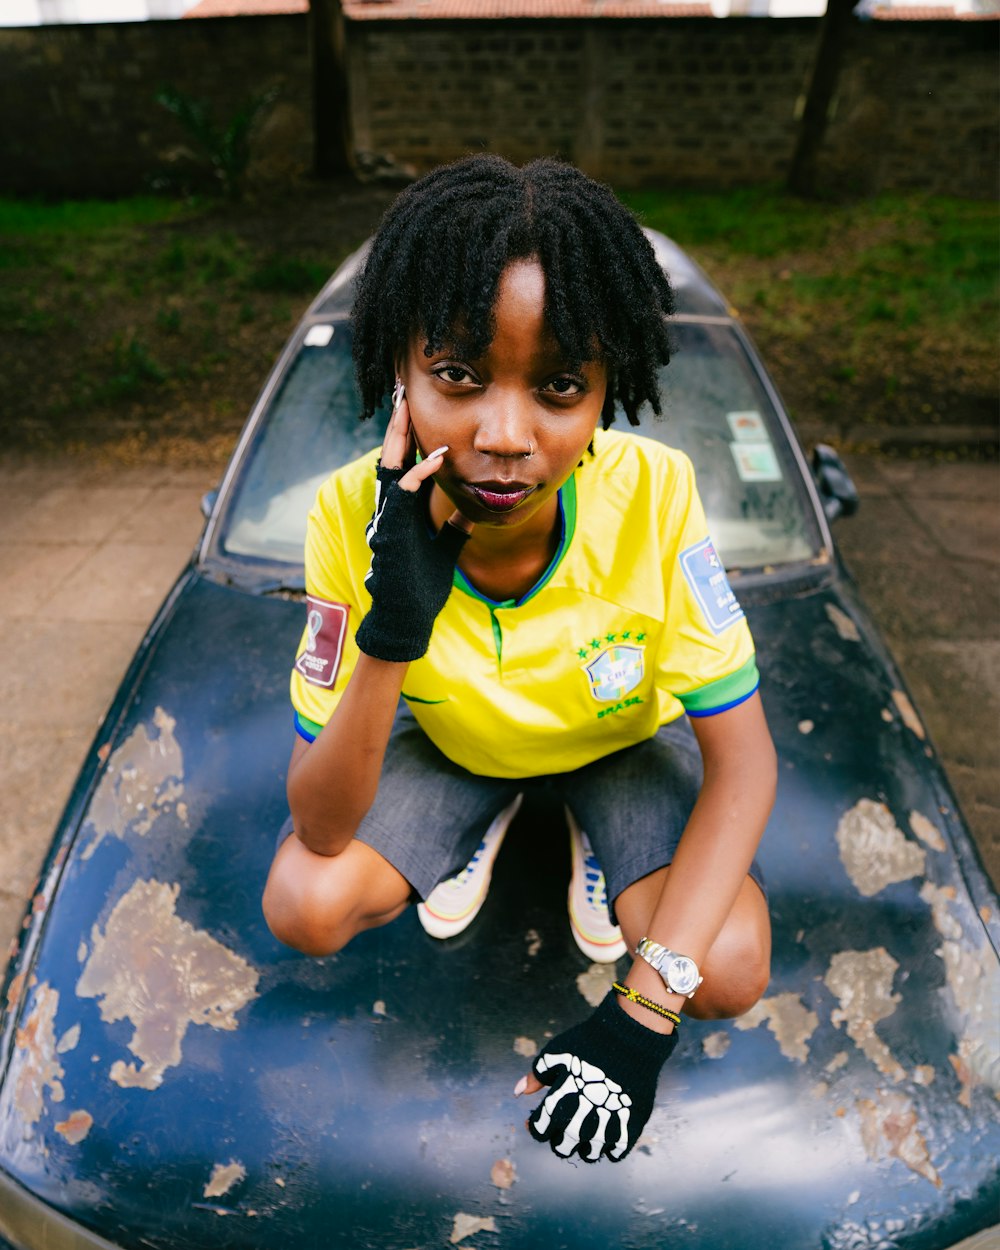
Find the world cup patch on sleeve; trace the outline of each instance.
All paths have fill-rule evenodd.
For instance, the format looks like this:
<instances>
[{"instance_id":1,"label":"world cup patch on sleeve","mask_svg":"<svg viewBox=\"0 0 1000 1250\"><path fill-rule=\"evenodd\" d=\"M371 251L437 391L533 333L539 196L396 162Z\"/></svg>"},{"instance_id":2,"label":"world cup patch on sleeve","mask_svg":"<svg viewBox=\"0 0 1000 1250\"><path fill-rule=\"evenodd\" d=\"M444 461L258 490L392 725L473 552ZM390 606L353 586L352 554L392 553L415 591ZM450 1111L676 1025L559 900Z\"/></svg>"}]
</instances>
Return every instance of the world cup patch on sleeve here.
<instances>
[{"instance_id":1,"label":"world cup patch on sleeve","mask_svg":"<svg viewBox=\"0 0 1000 1250\"><path fill-rule=\"evenodd\" d=\"M329 689L334 685L340 665L349 612L349 607L343 604L328 602L313 596L307 596L307 630L304 647L296 659L294 667L308 683Z\"/></svg>"},{"instance_id":2,"label":"world cup patch on sleeve","mask_svg":"<svg viewBox=\"0 0 1000 1250\"><path fill-rule=\"evenodd\" d=\"M709 537L681 552L680 561L685 577L713 632L718 635L735 622L744 617L744 613L730 585L722 561Z\"/></svg>"}]
</instances>

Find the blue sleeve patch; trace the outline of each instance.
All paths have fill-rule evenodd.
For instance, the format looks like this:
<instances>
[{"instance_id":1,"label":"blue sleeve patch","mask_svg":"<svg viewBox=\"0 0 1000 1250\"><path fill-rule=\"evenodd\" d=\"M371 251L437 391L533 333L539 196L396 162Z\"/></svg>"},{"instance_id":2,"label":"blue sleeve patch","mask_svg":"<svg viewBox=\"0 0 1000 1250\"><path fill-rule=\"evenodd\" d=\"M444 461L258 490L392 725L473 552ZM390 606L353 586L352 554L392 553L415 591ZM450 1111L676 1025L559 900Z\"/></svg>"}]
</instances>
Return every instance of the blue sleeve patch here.
<instances>
[{"instance_id":1,"label":"blue sleeve patch","mask_svg":"<svg viewBox=\"0 0 1000 1250\"><path fill-rule=\"evenodd\" d=\"M680 553L680 563L688 583L703 611L706 619L713 632L718 635L735 622L743 618L744 613L729 584L723 564L710 538L706 538Z\"/></svg>"}]
</instances>

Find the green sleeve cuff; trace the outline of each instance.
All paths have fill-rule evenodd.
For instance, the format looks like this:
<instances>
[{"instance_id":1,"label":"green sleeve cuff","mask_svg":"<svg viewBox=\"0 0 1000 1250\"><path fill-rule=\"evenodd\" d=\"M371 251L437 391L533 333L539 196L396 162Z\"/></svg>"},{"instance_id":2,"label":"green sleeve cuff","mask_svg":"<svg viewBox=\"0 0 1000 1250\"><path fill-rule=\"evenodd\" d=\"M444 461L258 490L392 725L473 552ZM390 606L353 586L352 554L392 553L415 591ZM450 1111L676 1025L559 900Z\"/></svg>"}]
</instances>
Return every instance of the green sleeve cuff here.
<instances>
[{"instance_id":1,"label":"green sleeve cuff","mask_svg":"<svg viewBox=\"0 0 1000 1250\"><path fill-rule=\"evenodd\" d=\"M294 721L297 734L309 743L313 742L320 733L323 726L309 719L295 709L294 714Z\"/></svg>"},{"instance_id":2,"label":"green sleeve cuff","mask_svg":"<svg viewBox=\"0 0 1000 1250\"><path fill-rule=\"evenodd\" d=\"M749 698L758 689L760 678L753 654L736 672L692 691L676 695L689 716L696 717L716 714L735 706Z\"/></svg>"}]
</instances>

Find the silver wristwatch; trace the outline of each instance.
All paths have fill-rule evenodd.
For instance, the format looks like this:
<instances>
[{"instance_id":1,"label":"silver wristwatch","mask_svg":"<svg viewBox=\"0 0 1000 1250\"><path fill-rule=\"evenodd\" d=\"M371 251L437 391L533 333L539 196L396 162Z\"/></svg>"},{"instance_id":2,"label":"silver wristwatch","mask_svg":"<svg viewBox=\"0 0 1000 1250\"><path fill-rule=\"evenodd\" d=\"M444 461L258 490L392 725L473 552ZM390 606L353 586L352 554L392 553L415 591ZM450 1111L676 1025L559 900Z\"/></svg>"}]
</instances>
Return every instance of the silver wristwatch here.
<instances>
[{"instance_id":1,"label":"silver wristwatch","mask_svg":"<svg viewBox=\"0 0 1000 1250\"><path fill-rule=\"evenodd\" d=\"M643 937L637 945L636 954L652 966L661 976L669 992L691 998L703 979L694 960L687 956L679 954L669 949L647 937Z\"/></svg>"}]
</instances>

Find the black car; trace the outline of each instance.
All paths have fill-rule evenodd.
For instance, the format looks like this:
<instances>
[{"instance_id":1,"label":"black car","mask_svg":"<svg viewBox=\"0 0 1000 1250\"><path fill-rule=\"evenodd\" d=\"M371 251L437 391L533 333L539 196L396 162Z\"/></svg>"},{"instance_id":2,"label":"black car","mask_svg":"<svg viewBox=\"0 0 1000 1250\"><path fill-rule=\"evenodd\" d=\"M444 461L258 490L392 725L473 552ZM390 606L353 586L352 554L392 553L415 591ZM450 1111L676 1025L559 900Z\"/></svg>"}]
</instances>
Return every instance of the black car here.
<instances>
[{"instance_id":1,"label":"black car","mask_svg":"<svg viewBox=\"0 0 1000 1250\"><path fill-rule=\"evenodd\" d=\"M709 1250L942 1250L967 1237L996 1246L1000 1142L998 907L923 725L830 540L829 520L857 505L851 482L833 452L820 447L808 466L777 395L739 320L691 260L661 235L650 236L677 289L676 356L663 376L665 419L644 418L640 430L690 454L713 531L757 641L765 706L780 758L779 797L759 854L769 885L774 932L773 982L759 1005L737 1021L687 1024L640 1145L623 1164L566 1163L529 1138L512 1088L538 1045L591 1010L616 972L581 957L567 924L568 843L559 812L526 804L507 840L483 914L461 938L442 944L424 934L413 910L327 959L307 958L277 944L264 925L259 899L285 808L284 773L292 738L288 675L304 617L302 549L306 513L319 483L336 467L380 442L383 426L358 423L347 314L361 252L344 264L315 301L269 376L209 512L201 543L149 629L87 758L57 832L6 983L0 1039L0 1247L34 1250L464 1246L500 1250L685 1247Z\"/></svg>"}]
</instances>

